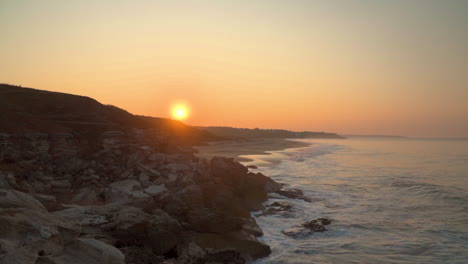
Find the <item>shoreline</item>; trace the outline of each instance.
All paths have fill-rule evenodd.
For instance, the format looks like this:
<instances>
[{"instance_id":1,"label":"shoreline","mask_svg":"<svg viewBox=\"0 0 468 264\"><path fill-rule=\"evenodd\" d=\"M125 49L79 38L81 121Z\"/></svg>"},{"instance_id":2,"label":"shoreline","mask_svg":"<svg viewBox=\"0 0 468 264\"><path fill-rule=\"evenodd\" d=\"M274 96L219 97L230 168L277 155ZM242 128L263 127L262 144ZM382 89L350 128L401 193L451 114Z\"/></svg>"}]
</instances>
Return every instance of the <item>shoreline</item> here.
<instances>
[{"instance_id":1,"label":"shoreline","mask_svg":"<svg viewBox=\"0 0 468 264\"><path fill-rule=\"evenodd\" d=\"M253 155L268 156L272 154L268 152L279 151L292 148L298 148L310 146L310 143L295 141L293 139L277 138L259 138L257 139L250 139L227 141L215 141L203 146L195 146L194 148L199 152L194 155L200 158L205 158L209 159L216 156L231 158L239 162L250 162L254 159L244 157Z\"/></svg>"}]
</instances>

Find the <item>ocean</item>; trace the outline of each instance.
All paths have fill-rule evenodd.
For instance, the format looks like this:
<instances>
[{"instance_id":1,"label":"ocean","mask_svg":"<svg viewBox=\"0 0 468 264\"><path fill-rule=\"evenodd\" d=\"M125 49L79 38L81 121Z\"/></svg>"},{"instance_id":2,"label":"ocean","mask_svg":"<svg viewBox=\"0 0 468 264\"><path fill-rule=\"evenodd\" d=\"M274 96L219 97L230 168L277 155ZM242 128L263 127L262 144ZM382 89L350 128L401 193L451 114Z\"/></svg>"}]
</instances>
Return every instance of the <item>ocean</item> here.
<instances>
[{"instance_id":1,"label":"ocean","mask_svg":"<svg viewBox=\"0 0 468 264\"><path fill-rule=\"evenodd\" d=\"M296 140L311 143L308 147L274 151L267 155L251 155L243 156L254 160L243 165L261 165L256 170L280 182L303 191L312 201L295 200L274 196L266 204L276 201L285 201L293 206L290 212L259 217L259 212L252 213L265 234L260 239L272 247L272 255L254 263L380 263L468 263L468 140L442 140L391 138L351 138L341 140L316 139ZM296 238L287 236L280 231L320 217L331 219L332 223L326 227L329 231Z\"/></svg>"}]
</instances>

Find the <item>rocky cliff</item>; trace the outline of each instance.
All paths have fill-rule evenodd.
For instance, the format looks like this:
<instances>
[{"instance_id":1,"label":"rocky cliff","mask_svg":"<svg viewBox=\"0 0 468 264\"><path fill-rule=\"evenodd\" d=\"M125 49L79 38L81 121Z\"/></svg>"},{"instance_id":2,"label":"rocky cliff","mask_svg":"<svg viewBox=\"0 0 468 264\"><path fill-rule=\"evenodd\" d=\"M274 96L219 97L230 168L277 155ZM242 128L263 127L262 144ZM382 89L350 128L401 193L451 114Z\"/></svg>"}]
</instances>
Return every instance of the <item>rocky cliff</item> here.
<instances>
[{"instance_id":1,"label":"rocky cliff","mask_svg":"<svg viewBox=\"0 0 468 264\"><path fill-rule=\"evenodd\" d=\"M269 254L270 248L255 238L263 234L249 213L260 208L270 192L280 190L280 185L262 174L249 172L245 167L233 160L219 157L208 160L198 160L189 144L211 137L209 134L173 121L135 116L115 107L105 106L90 98L1 85L0 91L0 263L190 263L244 263Z\"/></svg>"}]
</instances>

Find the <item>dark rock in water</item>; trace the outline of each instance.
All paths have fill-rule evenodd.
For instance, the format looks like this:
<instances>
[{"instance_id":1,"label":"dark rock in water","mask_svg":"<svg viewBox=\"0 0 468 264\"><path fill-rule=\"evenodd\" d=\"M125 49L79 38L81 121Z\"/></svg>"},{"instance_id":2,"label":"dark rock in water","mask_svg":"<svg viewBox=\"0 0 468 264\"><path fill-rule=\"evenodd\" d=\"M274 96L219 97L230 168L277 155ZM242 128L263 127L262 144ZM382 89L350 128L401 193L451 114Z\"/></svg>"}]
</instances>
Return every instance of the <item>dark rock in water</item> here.
<instances>
[{"instance_id":1,"label":"dark rock in water","mask_svg":"<svg viewBox=\"0 0 468 264\"><path fill-rule=\"evenodd\" d=\"M258 167L254 165L249 165L245 167L248 167L246 168L254 169L258 169Z\"/></svg>"},{"instance_id":2,"label":"dark rock in water","mask_svg":"<svg viewBox=\"0 0 468 264\"><path fill-rule=\"evenodd\" d=\"M313 201L308 197L304 196L303 192L301 190L292 188L283 188L275 192L285 197L293 199L299 199L309 202Z\"/></svg>"},{"instance_id":3,"label":"dark rock in water","mask_svg":"<svg viewBox=\"0 0 468 264\"><path fill-rule=\"evenodd\" d=\"M257 237L259 236L263 236L263 232L261 228L259 227L254 218L247 218L242 228L245 232Z\"/></svg>"},{"instance_id":4,"label":"dark rock in water","mask_svg":"<svg viewBox=\"0 0 468 264\"><path fill-rule=\"evenodd\" d=\"M317 232L323 232L328 230L323 226L328 225L332 222L328 219L324 218L317 218L319 219L312 220L303 224L304 227L312 231Z\"/></svg>"},{"instance_id":5,"label":"dark rock in water","mask_svg":"<svg viewBox=\"0 0 468 264\"><path fill-rule=\"evenodd\" d=\"M277 201L272 203L268 206L270 207L274 207L279 208L279 209L284 211L289 210L293 207L292 206L286 202L282 201Z\"/></svg>"},{"instance_id":6,"label":"dark rock in water","mask_svg":"<svg viewBox=\"0 0 468 264\"><path fill-rule=\"evenodd\" d=\"M286 235L295 238L303 238L308 236L316 232L324 232L328 230L325 227L325 225L329 225L331 222L331 220L324 218L319 218L307 222L299 226L296 226L282 230L281 232Z\"/></svg>"},{"instance_id":7,"label":"dark rock in water","mask_svg":"<svg viewBox=\"0 0 468 264\"><path fill-rule=\"evenodd\" d=\"M266 206L267 208L260 213L257 217L264 216L279 214L283 215L291 211L292 211L292 205L289 204L289 203L282 201L276 201Z\"/></svg>"}]
</instances>

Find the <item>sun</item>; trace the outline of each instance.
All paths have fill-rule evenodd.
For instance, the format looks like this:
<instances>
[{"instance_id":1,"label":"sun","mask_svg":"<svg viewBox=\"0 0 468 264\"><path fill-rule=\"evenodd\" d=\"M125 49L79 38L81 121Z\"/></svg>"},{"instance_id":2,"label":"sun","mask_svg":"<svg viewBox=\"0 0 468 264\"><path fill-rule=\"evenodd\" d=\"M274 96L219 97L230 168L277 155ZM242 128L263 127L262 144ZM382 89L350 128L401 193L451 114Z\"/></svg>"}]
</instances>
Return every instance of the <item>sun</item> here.
<instances>
[{"instance_id":1,"label":"sun","mask_svg":"<svg viewBox=\"0 0 468 264\"><path fill-rule=\"evenodd\" d=\"M187 118L189 114L189 110L187 106L182 104L177 104L172 107L172 118L179 120L183 120Z\"/></svg>"}]
</instances>

